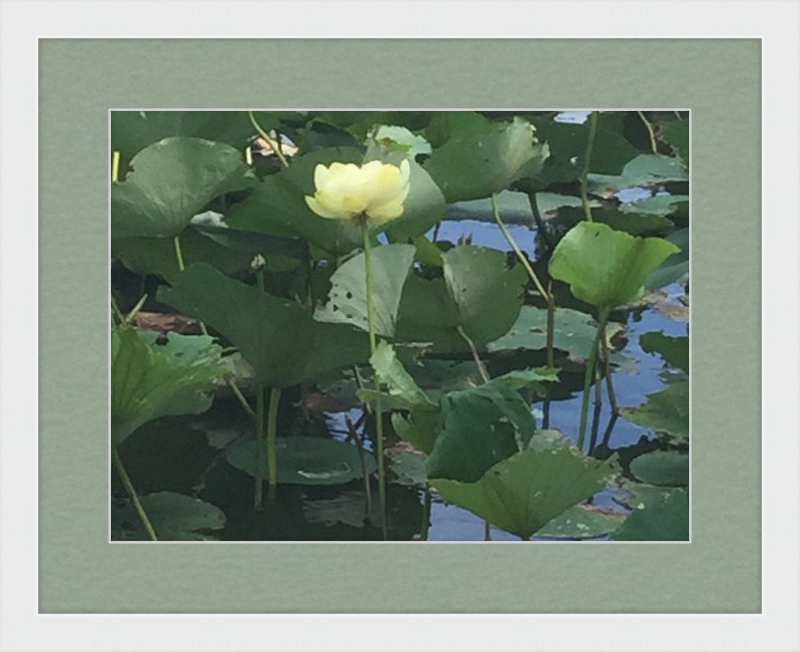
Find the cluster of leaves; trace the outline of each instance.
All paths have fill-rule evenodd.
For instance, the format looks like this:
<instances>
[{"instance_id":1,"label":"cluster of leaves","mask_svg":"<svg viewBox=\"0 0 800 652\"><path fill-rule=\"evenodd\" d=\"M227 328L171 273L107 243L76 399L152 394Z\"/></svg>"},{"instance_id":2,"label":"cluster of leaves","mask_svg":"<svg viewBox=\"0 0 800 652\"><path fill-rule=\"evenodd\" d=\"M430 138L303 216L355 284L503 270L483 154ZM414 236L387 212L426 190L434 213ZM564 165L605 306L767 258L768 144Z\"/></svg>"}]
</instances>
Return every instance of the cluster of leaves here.
<instances>
[{"instance_id":1,"label":"cluster of leaves","mask_svg":"<svg viewBox=\"0 0 800 652\"><path fill-rule=\"evenodd\" d=\"M670 151L644 154L626 136L629 114L601 112L594 137L594 153L586 166L589 125L554 122L552 115L461 112L112 112L111 147L118 155L111 191L112 256L129 270L163 279L157 303L201 320L222 343L237 348L264 387L285 388L333 377L354 366L373 370L384 386L360 389L360 397L368 404L384 391L396 432L425 455L426 480L445 498L522 537L567 527L557 516L599 517L571 511L619 475L617 464L595 460L538 427L523 392L539 392L558 379L556 369L522 369L435 396L421 388L415 377L429 356L463 355L475 347L486 355L512 350L544 350L545 311L524 305L528 278L524 268L492 248L432 241L428 233L443 219L496 195L528 196L533 204L548 196L568 231L552 254L549 273L568 284L575 299L602 308L634 302L644 290L682 277L689 260L683 198L629 206L598 202L609 190L687 180L688 120L666 120L659 144ZM209 389L226 373L218 346L205 336L190 336L179 357L160 350L156 340L127 328L112 329L112 434L115 446L146 421L167 415L200 412L210 405ZM316 217L303 198L314 193L314 169L319 163L380 161L396 163L404 158L411 163L411 188L402 217L373 232L372 264L376 330L383 340L370 358L362 235L356 225ZM374 470L374 464L360 465L355 446L321 438L282 436L277 481L310 484L344 483ZM591 316L561 307L555 313L555 347L573 357L585 357L595 328ZM293 157L252 155L253 120L278 143L289 138L296 148ZM587 170L596 221L571 223L581 173ZM234 466L256 476L260 444L253 442L231 449L227 459ZM652 397L653 406L625 415L644 426L665 418L663 400ZM263 272L253 271L255 257L263 262ZM172 334L167 349L184 341Z\"/></svg>"}]
</instances>

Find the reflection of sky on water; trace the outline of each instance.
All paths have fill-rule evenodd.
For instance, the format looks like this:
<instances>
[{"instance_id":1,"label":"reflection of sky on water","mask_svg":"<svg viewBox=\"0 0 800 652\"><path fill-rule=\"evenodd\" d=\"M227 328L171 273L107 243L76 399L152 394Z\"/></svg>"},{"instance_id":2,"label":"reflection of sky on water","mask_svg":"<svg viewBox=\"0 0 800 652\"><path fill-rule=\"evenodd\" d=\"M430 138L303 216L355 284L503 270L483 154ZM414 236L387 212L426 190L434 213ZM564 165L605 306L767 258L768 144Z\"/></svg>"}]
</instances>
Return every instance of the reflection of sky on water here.
<instances>
[{"instance_id":1,"label":"reflection of sky on water","mask_svg":"<svg viewBox=\"0 0 800 652\"><path fill-rule=\"evenodd\" d=\"M661 356L644 353L639 345L639 336L650 331L660 331L669 336L684 336L688 334L688 321L668 318L653 308L647 308L637 318L629 317L626 330L628 341L621 354L633 361L612 374L618 405L622 407L634 407L645 403L649 394L663 389L665 384L659 375L663 368ZM443 503L434 497L431 508L430 541L482 541L484 536L484 521L469 511ZM456 221L443 221L439 227L438 239L456 242L462 236L472 235L472 244L507 251L512 249L494 223L471 220ZM582 392L578 391L570 399L552 402L550 408L550 424L565 432L575 442L579 426ZM616 422L609 441L610 448L614 449L636 444L643 434L652 438L651 432L620 417ZM535 228L509 224L508 227L520 248L533 258ZM651 191L639 188L632 188L619 192L620 201L629 202L651 196ZM615 493L611 490L596 494L595 505L620 510L613 498ZM610 417L610 410L604 385L603 403L598 439L602 436ZM518 537L492 527L492 541L519 541ZM683 294L682 285L674 284L661 290L673 301ZM328 426L341 430L345 428L343 415L328 414ZM587 431L587 446L589 441L593 409L593 395L589 410L589 427ZM357 420L360 410L352 410L350 414L353 421ZM536 410L541 409L541 403L536 403ZM343 440L346 435L338 434Z\"/></svg>"}]
</instances>

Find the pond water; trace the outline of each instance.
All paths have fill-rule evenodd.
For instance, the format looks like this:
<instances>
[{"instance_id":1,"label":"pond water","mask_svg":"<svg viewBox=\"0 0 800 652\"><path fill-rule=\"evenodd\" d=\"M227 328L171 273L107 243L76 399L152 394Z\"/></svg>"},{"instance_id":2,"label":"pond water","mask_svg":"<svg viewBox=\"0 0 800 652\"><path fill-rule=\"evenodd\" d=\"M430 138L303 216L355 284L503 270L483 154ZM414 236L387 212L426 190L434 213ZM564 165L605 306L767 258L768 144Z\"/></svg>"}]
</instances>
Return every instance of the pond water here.
<instances>
[{"instance_id":1,"label":"pond water","mask_svg":"<svg viewBox=\"0 0 800 652\"><path fill-rule=\"evenodd\" d=\"M252 423L236 401L217 401L212 409L203 415L161 419L146 425L123 445L123 456L141 494L162 491L173 491L201 498L223 510L228 520L220 538L227 541L256 540L312 541L319 540L380 540L380 530L365 520L364 490L361 481L335 487L280 485L277 504L272 513L253 510L253 478L229 466L223 454L226 447L254 436ZM641 333L662 330L666 335L677 336L688 334L688 313L667 316L651 305L629 314L626 324L627 343L615 356L618 366L612 377L619 407L638 406L646 401L646 395L665 387L661 357L644 353L638 344ZM433 493L427 541L484 541L485 522L470 512L443 502ZM391 540L409 541L419 538L423 519L423 492L418 486L389 485ZM473 244L509 251L509 245L493 224L474 220L443 221L437 235L439 239L454 241L469 235ZM632 447L652 438L652 433L619 417L607 433L606 428L612 414L607 399L602 405L598 442L606 434L605 445L612 451ZM567 398L550 402L549 423L574 437L578 429L582 393L576 390ZM361 410L328 413L316 426L340 439L346 438L345 413L357 422ZM532 258L536 230L525 225L508 225L519 246ZM607 490L596 495L593 501L597 507L623 512L618 491ZM672 284L660 291L666 304L678 305L685 288ZM493 527L490 532L491 541L519 541L518 537ZM288 406L283 424L300 410ZM541 424L542 403L531 406Z\"/></svg>"}]
</instances>

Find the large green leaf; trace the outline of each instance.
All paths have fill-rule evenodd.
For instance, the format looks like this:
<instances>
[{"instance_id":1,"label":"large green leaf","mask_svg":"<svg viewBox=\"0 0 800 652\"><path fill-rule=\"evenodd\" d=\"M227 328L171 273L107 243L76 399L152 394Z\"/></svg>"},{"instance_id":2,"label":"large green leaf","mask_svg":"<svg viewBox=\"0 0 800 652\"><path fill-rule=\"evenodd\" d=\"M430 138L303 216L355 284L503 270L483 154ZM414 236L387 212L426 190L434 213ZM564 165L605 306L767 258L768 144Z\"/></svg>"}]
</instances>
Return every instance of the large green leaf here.
<instances>
[{"instance_id":1,"label":"large green leaf","mask_svg":"<svg viewBox=\"0 0 800 652\"><path fill-rule=\"evenodd\" d=\"M505 254L495 249L471 246L460 246L452 249L444 255L444 276L450 294L458 309L459 324L472 340L481 344L489 342L506 333L518 317L522 302L523 289L527 279L524 269L519 265L507 270Z\"/></svg>"},{"instance_id":2,"label":"large green leaf","mask_svg":"<svg viewBox=\"0 0 800 652\"><path fill-rule=\"evenodd\" d=\"M192 497L172 492L160 492L140 497L143 506L160 541L201 541L209 538L203 531L218 530L224 527L226 519L222 511L213 505ZM130 501L122 503L111 501L111 531L112 539L122 541L148 541L149 537L142 525L137 513Z\"/></svg>"},{"instance_id":3,"label":"large green leaf","mask_svg":"<svg viewBox=\"0 0 800 652\"><path fill-rule=\"evenodd\" d=\"M312 485L342 484L363 477L360 454L356 446L335 440L318 437L294 436L277 438L277 483ZM266 441L260 441L261 455L258 455L259 444L255 441L249 441L229 449L227 453L227 463L255 477L259 459L261 463L261 476L266 479L269 475L266 446ZM373 456L369 455L364 457L367 474L373 473L377 468Z\"/></svg>"},{"instance_id":4,"label":"large green leaf","mask_svg":"<svg viewBox=\"0 0 800 652\"><path fill-rule=\"evenodd\" d=\"M406 280L399 308L395 335L398 341L424 343L431 344L434 351L468 350L467 345L457 331L459 324L458 310L442 277L427 280L412 272Z\"/></svg>"},{"instance_id":5,"label":"large green leaf","mask_svg":"<svg viewBox=\"0 0 800 652\"><path fill-rule=\"evenodd\" d=\"M658 492L639 509L635 509L627 518L621 527L612 534L612 539L618 541L689 541L690 514L689 505L689 492L682 489L671 489Z\"/></svg>"},{"instance_id":6,"label":"large green leaf","mask_svg":"<svg viewBox=\"0 0 800 652\"><path fill-rule=\"evenodd\" d=\"M464 350L466 345L458 331L459 326L477 346L482 346L505 334L517 319L522 303L523 289L528 277L521 266L506 268L506 254L495 249L465 245L450 249L444 256L444 282L440 279L424 280L413 274L407 281L400 304L396 336L400 340L432 343L434 350Z\"/></svg>"},{"instance_id":7,"label":"large green leaf","mask_svg":"<svg viewBox=\"0 0 800 652\"><path fill-rule=\"evenodd\" d=\"M434 479L429 482L445 500L469 510L493 524L527 540L558 515L604 488L617 472L614 466L591 458L572 448L553 448L539 451L529 450L520 452L490 468L478 481L473 483L442 479Z\"/></svg>"},{"instance_id":8,"label":"large green leaf","mask_svg":"<svg viewBox=\"0 0 800 652\"><path fill-rule=\"evenodd\" d=\"M584 359L591 348L597 331L597 324L591 316L582 312L566 308L557 308L554 315L554 347L566 352L572 357ZM486 349L492 352L496 352L520 349L535 350L542 350L546 348L547 321L547 311L533 306L523 306L517 320L511 329L502 337L489 344ZM609 323L606 328L606 334L609 339L623 329L618 323Z\"/></svg>"},{"instance_id":9,"label":"large green leaf","mask_svg":"<svg viewBox=\"0 0 800 652\"><path fill-rule=\"evenodd\" d=\"M373 248L371 254L372 295L376 333L385 337L393 337L395 333L395 326L404 284L413 263L415 249L414 245L393 244ZM366 331L368 327L367 292L366 283L365 254L362 252L349 260L336 270L330 280L332 286L326 304L315 311L314 317L317 321L330 323L349 324Z\"/></svg>"},{"instance_id":10,"label":"large green leaf","mask_svg":"<svg viewBox=\"0 0 800 652\"><path fill-rule=\"evenodd\" d=\"M671 254L678 251L678 247L667 241L659 238L637 238L623 232L616 231L603 224L582 222L569 231L558 244L551 259L549 269L553 277L569 283L571 291L577 298L599 307L611 308L631 303L643 295L645 282L652 271Z\"/></svg>"},{"instance_id":11,"label":"large green leaf","mask_svg":"<svg viewBox=\"0 0 800 652\"><path fill-rule=\"evenodd\" d=\"M110 111L110 124L111 150L121 152L123 165L144 148L167 137L184 136L200 138L228 144L240 150L244 148L248 140L255 132L245 111Z\"/></svg>"},{"instance_id":12,"label":"large green leaf","mask_svg":"<svg viewBox=\"0 0 800 652\"><path fill-rule=\"evenodd\" d=\"M630 464L630 471L637 478L643 482L655 485L680 486L689 486L690 472L689 455L675 451L656 451L634 458Z\"/></svg>"},{"instance_id":13,"label":"large green leaf","mask_svg":"<svg viewBox=\"0 0 800 652\"><path fill-rule=\"evenodd\" d=\"M113 183L111 189L111 237L173 237L181 233L194 217L213 199L227 192L250 187L255 181L255 176L243 160L242 153L227 144L187 137L176 137L165 139L147 147L136 155L131 162L132 170L123 182Z\"/></svg>"},{"instance_id":14,"label":"large green leaf","mask_svg":"<svg viewBox=\"0 0 800 652\"><path fill-rule=\"evenodd\" d=\"M220 349L207 337L170 334L166 345L156 345L153 334L139 332L129 327L113 327L111 334L111 433L113 445L118 445L144 423L160 417L203 412L209 408L213 400L210 394L216 380L223 377L228 371L218 356Z\"/></svg>"},{"instance_id":15,"label":"large green leaf","mask_svg":"<svg viewBox=\"0 0 800 652\"><path fill-rule=\"evenodd\" d=\"M690 244L690 228L683 228L669 235L666 239L679 247L679 251L670 255L650 274L646 282L647 288L657 289L674 282L679 282L688 277L689 270Z\"/></svg>"},{"instance_id":16,"label":"large green leaf","mask_svg":"<svg viewBox=\"0 0 800 652\"><path fill-rule=\"evenodd\" d=\"M444 427L435 444L428 460L428 472L430 477L452 479L467 482L475 482L494 464L509 457L526 445L535 431L536 425L530 407L515 389L502 380L496 379L487 384L450 393L441 399L444 422Z\"/></svg>"},{"instance_id":17,"label":"large green leaf","mask_svg":"<svg viewBox=\"0 0 800 652\"><path fill-rule=\"evenodd\" d=\"M286 257L303 258L308 257L308 247L305 241L219 227L196 226L191 223L181 234L180 239L184 264L188 266L196 262L209 263L227 275L234 275L249 269L254 256L259 254L266 257L268 268L274 269L281 260L285 267L297 262ZM173 241L167 238L120 238L111 241L112 254L123 262L128 269L143 274L157 274L172 283L180 272Z\"/></svg>"},{"instance_id":18,"label":"large green leaf","mask_svg":"<svg viewBox=\"0 0 800 652\"><path fill-rule=\"evenodd\" d=\"M438 404L432 401L427 395L417 384L398 358L392 345L384 341L380 341L370 359L370 363L376 374L386 386L390 396L400 400L408 409L418 407L423 408L427 407L438 410Z\"/></svg>"},{"instance_id":19,"label":"large green leaf","mask_svg":"<svg viewBox=\"0 0 800 652\"><path fill-rule=\"evenodd\" d=\"M526 120L516 117L510 122L493 123L487 120L470 119L471 125L453 129L445 143L434 150L424 167L443 192L448 203L483 198L505 189L522 175L536 173L547 156L547 148L537 142L534 127Z\"/></svg>"},{"instance_id":20,"label":"large green leaf","mask_svg":"<svg viewBox=\"0 0 800 652\"><path fill-rule=\"evenodd\" d=\"M279 298L238 282L225 276L209 265L198 263L187 268L177 279L173 289L161 288L158 294L159 300L204 322L221 333L233 343L255 370L259 381L270 387L287 387L322 375L349 365L366 362L369 356L367 335L345 325L318 323L297 303Z\"/></svg>"},{"instance_id":21,"label":"large green leaf","mask_svg":"<svg viewBox=\"0 0 800 652\"><path fill-rule=\"evenodd\" d=\"M668 336L659 331L653 331L644 333L640 336L640 345L643 351L650 353L654 352L660 354L665 362L689 374L690 355L689 344L689 338L685 336L679 337L674 337Z\"/></svg>"},{"instance_id":22,"label":"large green leaf","mask_svg":"<svg viewBox=\"0 0 800 652\"><path fill-rule=\"evenodd\" d=\"M550 151L550 157L543 173L543 179L550 182L559 181L565 182L578 178L583 168L590 129L588 119L584 124L564 123L542 118L536 118L532 120L536 127L539 140L548 144ZM608 119L601 113L598 117L598 126L595 133L589 171L598 174L619 174L628 163L637 156L638 152L625 138L616 122Z\"/></svg>"},{"instance_id":23,"label":"large green leaf","mask_svg":"<svg viewBox=\"0 0 800 652\"><path fill-rule=\"evenodd\" d=\"M672 384L665 389L648 395L648 400L644 405L633 408L621 408L620 413L631 422L644 427L650 428L657 432L663 432L673 436L679 442L688 440L690 432L689 407L690 389L689 380Z\"/></svg>"}]
</instances>

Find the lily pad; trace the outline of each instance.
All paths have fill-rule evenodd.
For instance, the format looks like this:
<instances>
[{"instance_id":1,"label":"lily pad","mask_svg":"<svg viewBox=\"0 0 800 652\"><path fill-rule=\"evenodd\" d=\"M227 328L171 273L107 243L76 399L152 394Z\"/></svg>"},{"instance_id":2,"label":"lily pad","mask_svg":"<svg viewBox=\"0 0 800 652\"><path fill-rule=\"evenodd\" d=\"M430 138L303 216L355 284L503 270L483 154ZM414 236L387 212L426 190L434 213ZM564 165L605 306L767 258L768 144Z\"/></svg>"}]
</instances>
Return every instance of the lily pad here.
<instances>
[{"instance_id":1,"label":"lily pad","mask_svg":"<svg viewBox=\"0 0 800 652\"><path fill-rule=\"evenodd\" d=\"M690 388L689 381L673 383L665 389L648 395L648 400L644 405L634 408L621 408L620 413L632 423L671 435L679 444L688 440L690 432L689 409Z\"/></svg>"},{"instance_id":2,"label":"lily pad","mask_svg":"<svg viewBox=\"0 0 800 652\"><path fill-rule=\"evenodd\" d=\"M627 163L619 176L596 174L589 174L589 191L600 196L610 196L626 188L657 185L663 183L689 180L688 173L678 158L665 156L660 154L640 154Z\"/></svg>"},{"instance_id":3,"label":"lily pad","mask_svg":"<svg viewBox=\"0 0 800 652\"><path fill-rule=\"evenodd\" d=\"M554 347L568 353L570 357L584 359L591 349L597 329L597 324L593 317L580 311L559 307L555 312ZM546 348L547 310L529 306L523 306L518 319L506 335L487 345L487 351L497 352L522 349L531 350L542 350ZM606 332L608 340L624 329L620 324L614 322L607 325Z\"/></svg>"},{"instance_id":4,"label":"lily pad","mask_svg":"<svg viewBox=\"0 0 800 652\"><path fill-rule=\"evenodd\" d=\"M113 326L111 336L111 435L113 444L118 445L144 423L160 417L205 412L211 405L215 381L229 373L219 357L220 348L210 343L209 338L171 334L166 345L150 345L147 341L155 338L155 334L147 332L141 334L133 328Z\"/></svg>"},{"instance_id":5,"label":"lily pad","mask_svg":"<svg viewBox=\"0 0 800 652\"><path fill-rule=\"evenodd\" d=\"M111 189L111 233L113 238L126 237L173 237L181 233L195 215L199 214L211 200L225 193L250 187L257 181L253 172L244 162L242 152L226 144L186 137L176 137L165 139L147 147L136 155L131 162L132 170L123 182L113 183Z\"/></svg>"},{"instance_id":6,"label":"lily pad","mask_svg":"<svg viewBox=\"0 0 800 652\"><path fill-rule=\"evenodd\" d=\"M569 283L571 291L577 298L599 307L614 307L630 303L643 296L645 282L652 271L671 254L678 251L678 247L660 238L640 238L612 229L604 224L581 222L567 233L558 244L550 261L550 272L553 277Z\"/></svg>"},{"instance_id":7,"label":"lily pad","mask_svg":"<svg viewBox=\"0 0 800 652\"><path fill-rule=\"evenodd\" d=\"M321 485L342 484L363 477L360 456L356 446L336 440L319 437L295 436L277 438L277 482L283 484ZM262 463L261 476L265 479L269 479L269 474L265 440L260 442L262 450L258 456L259 442L249 441L229 449L227 453L228 464L255 477L259 458ZM371 455L365 457L367 474L373 473L377 467L374 459Z\"/></svg>"},{"instance_id":8,"label":"lily pad","mask_svg":"<svg viewBox=\"0 0 800 652\"><path fill-rule=\"evenodd\" d=\"M547 147L538 143L533 126L524 118L516 117L510 122L495 122L474 118L471 125L462 129L453 130L445 143L435 149L423 166L443 192L447 203L483 198L505 189L522 175L536 173L548 155Z\"/></svg>"},{"instance_id":9,"label":"lily pad","mask_svg":"<svg viewBox=\"0 0 800 652\"><path fill-rule=\"evenodd\" d=\"M413 263L415 252L414 245L392 244L374 248L371 253L372 293L376 333L385 337L393 337L395 333L396 319L404 284ZM366 331L368 327L367 297L365 263L365 254L362 252L349 260L336 270L330 280L332 286L326 304L315 311L313 318L319 322L349 324Z\"/></svg>"},{"instance_id":10,"label":"lily pad","mask_svg":"<svg viewBox=\"0 0 800 652\"><path fill-rule=\"evenodd\" d=\"M404 486L424 486L427 482L427 474L424 454L411 450L393 450L388 450L388 455L390 462L390 467L395 476L394 483Z\"/></svg>"},{"instance_id":11,"label":"lily pad","mask_svg":"<svg viewBox=\"0 0 800 652\"><path fill-rule=\"evenodd\" d=\"M226 519L222 511L210 503L188 496L172 492L159 492L139 497L140 501L160 541L200 541L212 538L201 531L221 530L224 526ZM149 537L142 525L135 509L129 500L121 501L113 500L111 504L111 540L124 541L150 541Z\"/></svg>"},{"instance_id":12,"label":"lily pad","mask_svg":"<svg viewBox=\"0 0 800 652\"><path fill-rule=\"evenodd\" d=\"M447 501L469 510L493 524L526 540L560 514L604 488L617 472L614 466L589 457L574 448L555 448L550 450L520 452L490 468L477 482L462 482L436 478L429 483Z\"/></svg>"},{"instance_id":13,"label":"lily pad","mask_svg":"<svg viewBox=\"0 0 800 652\"><path fill-rule=\"evenodd\" d=\"M633 511L618 530L612 534L612 539L618 541L689 541L690 531L689 493L682 489L674 489L659 492L641 508Z\"/></svg>"},{"instance_id":14,"label":"lily pad","mask_svg":"<svg viewBox=\"0 0 800 652\"><path fill-rule=\"evenodd\" d=\"M640 337L640 345L643 351L650 353L657 353L662 356L665 362L689 374L690 355L689 346L689 338L685 336L681 337L673 337L665 335L663 332L653 331L644 333Z\"/></svg>"},{"instance_id":15,"label":"lily pad","mask_svg":"<svg viewBox=\"0 0 800 652\"><path fill-rule=\"evenodd\" d=\"M626 514L597 508L590 505L581 504L571 507L548 523L536 533L537 537L565 540L579 540L596 538L610 534L619 528L626 518Z\"/></svg>"},{"instance_id":16,"label":"lily pad","mask_svg":"<svg viewBox=\"0 0 800 652\"><path fill-rule=\"evenodd\" d=\"M342 324L327 324L315 321L299 303L279 298L225 276L209 265L199 263L190 266L179 276L173 288L161 288L158 293L158 300L200 320L221 333L233 343L255 370L259 381L269 387L286 387L316 378L345 366L365 362L370 357L367 334Z\"/></svg>"},{"instance_id":17,"label":"lily pad","mask_svg":"<svg viewBox=\"0 0 800 652\"><path fill-rule=\"evenodd\" d=\"M655 485L680 486L689 486L690 474L689 455L675 451L656 451L635 458L630 464L630 470L633 475L644 483Z\"/></svg>"}]
</instances>

